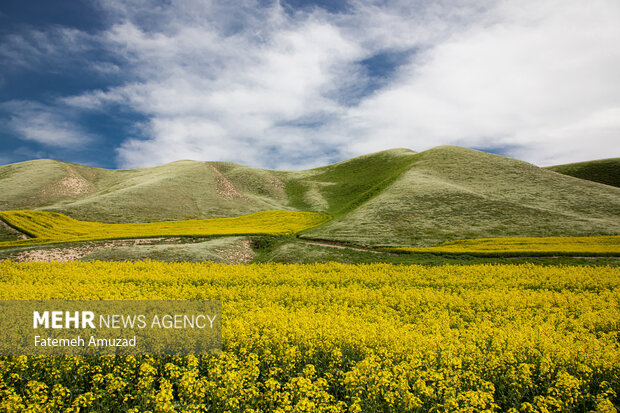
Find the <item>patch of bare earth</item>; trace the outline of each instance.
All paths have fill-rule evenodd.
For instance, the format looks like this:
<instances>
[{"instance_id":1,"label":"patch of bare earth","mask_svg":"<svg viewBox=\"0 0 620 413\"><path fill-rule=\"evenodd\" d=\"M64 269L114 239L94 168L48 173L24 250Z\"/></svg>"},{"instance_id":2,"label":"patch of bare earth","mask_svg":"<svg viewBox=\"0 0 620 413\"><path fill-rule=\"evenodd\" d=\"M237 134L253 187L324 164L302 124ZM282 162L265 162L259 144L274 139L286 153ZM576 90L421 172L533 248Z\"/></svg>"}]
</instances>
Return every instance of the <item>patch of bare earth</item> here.
<instances>
[{"instance_id":1,"label":"patch of bare earth","mask_svg":"<svg viewBox=\"0 0 620 413\"><path fill-rule=\"evenodd\" d=\"M165 238L147 238L143 239L116 240L78 245L67 247L54 247L35 249L31 249L14 254L8 259L18 262L49 262L53 261L62 262L72 261L80 259L94 252L121 246L149 245L163 240Z\"/></svg>"},{"instance_id":2,"label":"patch of bare earth","mask_svg":"<svg viewBox=\"0 0 620 413\"><path fill-rule=\"evenodd\" d=\"M240 193L232 183L213 165L209 165L210 167L216 175L217 186L216 187L216 191L220 197L226 200L231 200L235 198L244 198L244 195Z\"/></svg>"},{"instance_id":3,"label":"patch of bare earth","mask_svg":"<svg viewBox=\"0 0 620 413\"><path fill-rule=\"evenodd\" d=\"M273 175L270 175L268 179L269 184L274 188L276 193L275 196L279 199L285 199L286 197L286 186L282 180Z\"/></svg>"},{"instance_id":4,"label":"patch of bare earth","mask_svg":"<svg viewBox=\"0 0 620 413\"><path fill-rule=\"evenodd\" d=\"M1 225L10 233L14 234L18 240L23 240L28 238L29 237L25 234L19 231L7 224L3 221L0 220L0 225Z\"/></svg>"},{"instance_id":5,"label":"patch of bare earth","mask_svg":"<svg viewBox=\"0 0 620 413\"><path fill-rule=\"evenodd\" d=\"M245 240L238 243L233 244L225 248L217 249L215 251L218 255L222 257L222 262L233 264L248 264L257 256L251 246L251 241Z\"/></svg>"},{"instance_id":6,"label":"patch of bare earth","mask_svg":"<svg viewBox=\"0 0 620 413\"><path fill-rule=\"evenodd\" d=\"M42 195L47 196L51 195L54 196L77 196L89 193L95 189L93 185L70 167L66 166L66 174L62 179L43 189Z\"/></svg>"}]
</instances>

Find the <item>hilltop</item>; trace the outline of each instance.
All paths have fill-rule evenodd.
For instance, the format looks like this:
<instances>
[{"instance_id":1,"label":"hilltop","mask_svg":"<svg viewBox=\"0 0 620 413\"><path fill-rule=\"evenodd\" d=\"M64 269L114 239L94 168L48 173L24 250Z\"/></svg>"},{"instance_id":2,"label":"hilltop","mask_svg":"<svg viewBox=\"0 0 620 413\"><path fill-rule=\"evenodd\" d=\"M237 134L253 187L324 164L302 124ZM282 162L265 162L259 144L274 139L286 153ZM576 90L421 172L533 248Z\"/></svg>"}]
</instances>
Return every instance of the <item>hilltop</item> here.
<instances>
[{"instance_id":1,"label":"hilltop","mask_svg":"<svg viewBox=\"0 0 620 413\"><path fill-rule=\"evenodd\" d=\"M608 159L605 159L547 167L547 169L566 175L572 176L578 178L613 186L620 187L620 158L612 158Z\"/></svg>"},{"instance_id":2,"label":"hilltop","mask_svg":"<svg viewBox=\"0 0 620 413\"><path fill-rule=\"evenodd\" d=\"M620 190L564 176L514 159L453 146L442 146L414 155L414 160L398 178L375 197L349 213L307 233L311 237L342 240L371 245L427 245L453 239L505 236L592 235L620 233Z\"/></svg>"},{"instance_id":3,"label":"hilltop","mask_svg":"<svg viewBox=\"0 0 620 413\"><path fill-rule=\"evenodd\" d=\"M180 161L156 167L127 170L107 170L51 160L30 161L0 167L0 210L36 209L60 212L76 219L118 223L236 216L272 209L324 212L332 215L333 221L301 233L302 238L338 241L371 246L424 246L454 239L505 236L603 235L620 233L620 189L567 176L514 159L453 146L441 146L419 153L406 149L396 149L374 153L326 166L302 171L272 171L223 162ZM12 238L7 229L0 229L0 237Z\"/></svg>"}]
</instances>

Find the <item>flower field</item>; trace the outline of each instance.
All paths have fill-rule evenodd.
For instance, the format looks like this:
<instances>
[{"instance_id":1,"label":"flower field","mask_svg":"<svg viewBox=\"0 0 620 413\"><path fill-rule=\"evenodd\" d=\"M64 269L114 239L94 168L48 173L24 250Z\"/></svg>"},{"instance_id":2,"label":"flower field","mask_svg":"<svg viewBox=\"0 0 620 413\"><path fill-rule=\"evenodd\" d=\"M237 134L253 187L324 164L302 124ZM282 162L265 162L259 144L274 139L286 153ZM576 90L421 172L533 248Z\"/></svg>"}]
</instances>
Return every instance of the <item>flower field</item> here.
<instances>
[{"instance_id":1,"label":"flower field","mask_svg":"<svg viewBox=\"0 0 620 413\"><path fill-rule=\"evenodd\" d=\"M603 256L620 256L620 234L610 236L567 237L512 237L469 239L447 242L433 247L407 247L397 248L397 250L412 252L421 252L453 254L465 254L485 256L532 256L555 255L580 255Z\"/></svg>"},{"instance_id":2,"label":"flower field","mask_svg":"<svg viewBox=\"0 0 620 413\"><path fill-rule=\"evenodd\" d=\"M383 264L351 265L333 263L300 265L268 264L240 265L144 262L0 263L0 299L220 299L223 303L223 353L219 355L174 357L133 356L69 357L0 356L0 411L98 411L323 412L493 412L614 412L620 401L620 269L608 267L542 267L533 265L409 266Z\"/></svg>"},{"instance_id":3,"label":"flower field","mask_svg":"<svg viewBox=\"0 0 620 413\"><path fill-rule=\"evenodd\" d=\"M98 240L105 239L168 236L200 236L254 234L287 235L322 224L331 218L325 214L309 212L279 211L274 210L260 212L238 217L142 223L132 223L116 224L76 220L62 214L43 211L8 211L0 212L0 218L12 226L34 237L26 240L0 242L0 248L40 244Z\"/></svg>"}]
</instances>

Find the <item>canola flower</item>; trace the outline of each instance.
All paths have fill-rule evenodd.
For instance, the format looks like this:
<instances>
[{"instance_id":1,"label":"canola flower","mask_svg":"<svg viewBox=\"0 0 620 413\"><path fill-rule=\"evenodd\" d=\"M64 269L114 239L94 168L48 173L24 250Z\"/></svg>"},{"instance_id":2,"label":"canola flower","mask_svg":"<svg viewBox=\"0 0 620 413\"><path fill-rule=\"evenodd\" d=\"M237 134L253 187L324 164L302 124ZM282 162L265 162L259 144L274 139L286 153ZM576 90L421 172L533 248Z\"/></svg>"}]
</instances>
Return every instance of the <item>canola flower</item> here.
<instances>
[{"instance_id":1,"label":"canola flower","mask_svg":"<svg viewBox=\"0 0 620 413\"><path fill-rule=\"evenodd\" d=\"M34 237L26 240L0 242L0 248L52 243L86 241L107 239L152 237L161 236L201 236L255 234L288 235L319 225L330 219L328 215L320 213L273 210L259 212L243 216L236 217L141 223L133 223L117 224L76 220L63 214L43 211L24 211L0 211L0 219Z\"/></svg>"},{"instance_id":2,"label":"canola flower","mask_svg":"<svg viewBox=\"0 0 620 413\"><path fill-rule=\"evenodd\" d=\"M407 247L395 248L402 251L426 253L463 254L486 256L518 256L523 255L536 256L561 255L620 256L620 234L611 236L561 237L510 237L469 239L446 242L432 247Z\"/></svg>"},{"instance_id":3,"label":"canola flower","mask_svg":"<svg viewBox=\"0 0 620 413\"><path fill-rule=\"evenodd\" d=\"M113 262L18 263L0 262L0 299L220 299L223 303L223 351L222 355L153 357L149 356L8 356L0 357L0 411L251 412L614 412L620 401L620 269L608 267L543 267L534 265L406 266L383 264L349 265L335 263L302 265L260 264L243 266L207 263Z\"/></svg>"}]
</instances>

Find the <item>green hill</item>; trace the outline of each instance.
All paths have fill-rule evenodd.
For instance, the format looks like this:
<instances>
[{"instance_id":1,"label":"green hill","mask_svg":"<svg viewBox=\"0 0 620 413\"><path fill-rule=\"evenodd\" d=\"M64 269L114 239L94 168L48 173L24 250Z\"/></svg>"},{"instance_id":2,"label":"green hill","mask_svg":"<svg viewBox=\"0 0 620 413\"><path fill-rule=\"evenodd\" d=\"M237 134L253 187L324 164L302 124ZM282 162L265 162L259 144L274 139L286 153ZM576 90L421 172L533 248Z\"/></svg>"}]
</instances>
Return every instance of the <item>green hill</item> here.
<instances>
[{"instance_id":1,"label":"green hill","mask_svg":"<svg viewBox=\"0 0 620 413\"><path fill-rule=\"evenodd\" d=\"M107 222L144 222L196 218L211 218L243 215L263 210L282 209L327 212L333 215L341 215L381 190L388 183L396 179L410 163L414 152L404 149L397 149L364 156L324 167L303 171L272 171L248 167L231 163L215 162L180 161L156 167L128 170L107 170L50 160L34 160L0 167L0 191L3 195L0 205L0 210L29 209L41 209L63 213L77 219Z\"/></svg>"},{"instance_id":2,"label":"green hill","mask_svg":"<svg viewBox=\"0 0 620 413\"><path fill-rule=\"evenodd\" d=\"M289 209L284 185L274 173L227 163L211 162L180 161L156 167L130 170L106 170L50 160L37 160L0 167L0 190L3 194L0 208L4 210L17 209L41 209L61 212L77 219L110 222L137 222L236 216L269 209Z\"/></svg>"},{"instance_id":3,"label":"green hill","mask_svg":"<svg viewBox=\"0 0 620 413\"><path fill-rule=\"evenodd\" d=\"M613 158L609 159L605 159L547 167L547 169L563 174L616 187L620 187L620 158Z\"/></svg>"},{"instance_id":4,"label":"green hill","mask_svg":"<svg viewBox=\"0 0 620 413\"><path fill-rule=\"evenodd\" d=\"M542 236L620 234L620 190L567 177L518 160L453 146L442 146L418 154L407 170L375 197L344 216L305 233L309 238L334 239L369 245L429 245L453 239L504 236Z\"/></svg>"},{"instance_id":5,"label":"green hill","mask_svg":"<svg viewBox=\"0 0 620 413\"><path fill-rule=\"evenodd\" d=\"M373 246L423 246L456 239L504 236L620 235L620 189L566 176L513 159L453 146L442 146L420 153L404 149L388 150L313 169L300 171L273 171L220 162L181 161L157 167L128 170L106 170L50 160L29 161L0 167L0 210L37 209L60 212L77 219L107 222L143 222L245 215L256 211L277 209L326 212L333 216L333 221L301 233L304 238L334 240Z\"/></svg>"}]
</instances>

